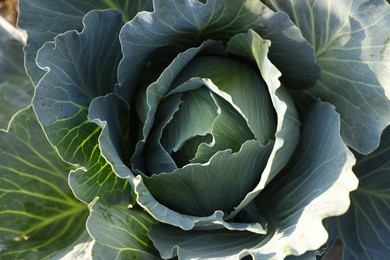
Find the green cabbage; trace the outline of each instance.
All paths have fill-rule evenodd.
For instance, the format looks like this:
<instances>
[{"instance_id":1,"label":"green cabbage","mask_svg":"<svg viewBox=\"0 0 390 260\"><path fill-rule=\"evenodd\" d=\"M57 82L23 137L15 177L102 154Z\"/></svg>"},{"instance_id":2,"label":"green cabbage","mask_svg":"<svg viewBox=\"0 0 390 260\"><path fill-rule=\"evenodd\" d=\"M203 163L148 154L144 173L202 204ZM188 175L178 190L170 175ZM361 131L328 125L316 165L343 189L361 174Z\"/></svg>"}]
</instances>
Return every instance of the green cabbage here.
<instances>
[{"instance_id":1,"label":"green cabbage","mask_svg":"<svg viewBox=\"0 0 390 260\"><path fill-rule=\"evenodd\" d=\"M152 1L120 0L19 0L20 12L18 26L27 32L27 41L3 21L0 25L0 96L0 120L0 255L1 259L172 259L240 259L246 257L255 259L320 258L341 243L344 259L385 259L390 253L389 163L390 83L390 6L385 0L295 0L206 0L156 0Z\"/></svg>"}]
</instances>

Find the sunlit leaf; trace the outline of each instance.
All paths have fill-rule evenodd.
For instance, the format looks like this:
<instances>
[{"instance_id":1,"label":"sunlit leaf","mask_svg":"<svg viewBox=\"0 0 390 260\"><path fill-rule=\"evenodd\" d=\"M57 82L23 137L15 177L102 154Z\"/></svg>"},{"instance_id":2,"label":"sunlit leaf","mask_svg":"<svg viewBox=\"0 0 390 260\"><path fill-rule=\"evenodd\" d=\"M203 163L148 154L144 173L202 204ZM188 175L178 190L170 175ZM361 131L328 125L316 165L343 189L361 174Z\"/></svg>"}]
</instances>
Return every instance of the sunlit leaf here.
<instances>
[{"instance_id":1,"label":"sunlit leaf","mask_svg":"<svg viewBox=\"0 0 390 260\"><path fill-rule=\"evenodd\" d=\"M364 154L372 152L379 144L381 132L390 122L390 79L388 71L390 70L390 50L388 29L390 25L390 5L383 0L363 1L347 0L336 2L329 0L309 0L305 1L281 0L264 0L275 10L285 11L302 32L307 41L313 46L317 60L321 70L321 77L313 88L304 91L306 97L302 99L302 93L298 92L294 94L300 98L296 100L303 108L307 108L307 101L319 99L328 101L336 106L336 111L341 114L342 125L341 132L346 143L356 150Z\"/></svg>"}]
</instances>

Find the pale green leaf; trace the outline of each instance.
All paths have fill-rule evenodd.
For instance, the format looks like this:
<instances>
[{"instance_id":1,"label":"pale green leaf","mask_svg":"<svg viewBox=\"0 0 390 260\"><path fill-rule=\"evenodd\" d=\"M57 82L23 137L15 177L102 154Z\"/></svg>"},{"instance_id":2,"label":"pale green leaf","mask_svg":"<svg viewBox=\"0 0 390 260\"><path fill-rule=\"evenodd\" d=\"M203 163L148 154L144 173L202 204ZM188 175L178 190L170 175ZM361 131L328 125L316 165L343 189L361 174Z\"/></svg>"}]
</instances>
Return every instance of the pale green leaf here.
<instances>
[{"instance_id":1,"label":"pale green leaf","mask_svg":"<svg viewBox=\"0 0 390 260\"><path fill-rule=\"evenodd\" d=\"M181 93L180 98L182 102L179 107L178 111L174 115L172 119L163 130L161 138L161 142L165 150L171 153L179 150L186 141L196 136L204 136L207 134L211 133L213 123L217 116L217 109L218 109L207 88L198 88L200 89ZM157 116L161 113L159 110ZM163 101L160 105L163 105Z\"/></svg>"},{"instance_id":2,"label":"pale green leaf","mask_svg":"<svg viewBox=\"0 0 390 260\"><path fill-rule=\"evenodd\" d=\"M151 225L156 222L146 212L138 208L132 208L127 205L120 204L113 206L105 206L96 199L90 207L91 212L87 222L87 227L88 231L95 240L95 244L92 251L93 259L159 259L159 255L147 235Z\"/></svg>"},{"instance_id":3,"label":"pale green leaf","mask_svg":"<svg viewBox=\"0 0 390 260\"><path fill-rule=\"evenodd\" d=\"M212 130L211 132L213 139L210 144L203 143L199 145L198 149L194 158L189 162L194 163L205 163L209 161L211 157L219 151L230 149L234 153L238 152L246 141L256 139L247 124L246 120L241 115L232 105L217 94L212 93L213 98L220 109L220 113L212 125ZM272 120L269 125L272 129ZM268 142L272 141L274 139L270 138ZM272 118L273 114L268 117ZM262 108L256 108L260 110Z\"/></svg>"},{"instance_id":4,"label":"pale green leaf","mask_svg":"<svg viewBox=\"0 0 390 260\"><path fill-rule=\"evenodd\" d=\"M321 78L313 88L304 91L304 99L301 92L294 93L303 107L311 100L321 99L336 105L336 111L341 114L342 126L342 136L347 144L361 153L366 154L372 152L379 144L381 132L390 122L390 79L389 75L390 65L389 26L390 28L390 5L383 0L348 0L336 2L329 0L288 1L284 0L267 0L266 2L275 10L285 11L301 30L303 35L313 47L321 70Z\"/></svg>"},{"instance_id":5,"label":"pale green leaf","mask_svg":"<svg viewBox=\"0 0 390 260\"><path fill-rule=\"evenodd\" d=\"M228 52L236 55L256 64L267 86L271 101L275 111L277 120L276 124L275 141L272 151L268 159L267 165L261 175L261 179L257 185L246 197L240 205L236 209L237 212L245 206L257 196L261 190L263 190L266 184L270 182L290 160L293 153L299 140L300 135L299 130L300 124L298 115L295 106L288 93L280 84L279 79L281 74L277 68L271 63L267 56L269 49L270 42L261 38L256 32L249 30L247 33L237 34L228 42L227 47Z\"/></svg>"},{"instance_id":6,"label":"pale green leaf","mask_svg":"<svg viewBox=\"0 0 390 260\"><path fill-rule=\"evenodd\" d=\"M268 56L272 63L281 71L282 75L280 79L287 88L300 89L304 89L314 85L316 81L320 78L320 72L312 46L306 41L298 27L293 23L287 14L280 12L275 13L271 11L261 15L262 23L259 27L255 27L254 30L263 38L271 41L270 51Z\"/></svg>"},{"instance_id":7,"label":"pale green leaf","mask_svg":"<svg viewBox=\"0 0 390 260\"><path fill-rule=\"evenodd\" d=\"M285 91L280 88L280 84L277 78L281 75L272 64L266 59L267 47L266 43L256 38L253 44L258 44L262 49L253 49L259 53L250 53L247 59L254 62L258 59L260 71L267 82L270 86L272 102L275 107L278 114L278 132L276 135L278 146L274 151L274 155L279 159L278 163L272 163L272 159L269 158L268 175L263 173L264 178L254 192L251 193L239 207L242 208L253 199L270 179L268 176L271 168L272 170L272 179L287 162L297 142L299 122L297 119L296 112ZM137 197L137 201L151 214L163 222L179 226L185 229L191 229L196 226L198 228L210 228L210 223L217 221L221 224L214 228L219 228L222 226L232 229L249 230L255 230L260 233L264 231L261 226L251 223L238 224L226 223L222 218L220 210L211 215L200 217L189 216L178 213L157 202L146 188L140 177L135 178L129 167L128 163L124 157L118 152L114 153L116 144L120 138L114 135L110 136L110 122L106 126L107 131L103 131L102 137L107 140L103 146L101 142L101 148L105 157L113 166L117 174L123 177L129 177L132 184L136 191ZM220 46L214 42L210 41L204 44L199 48L192 48L181 54L169 65L157 81L149 86L145 95L147 106L141 105L137 107L143 107L137 111L140 115L141 120L145 120L143 132L144 139L139 142L132 159L133 164L133 168L144 172L146 166L141 165L144 161L142 153L144 144L149 136L149 134L155 119L155 115L159 104L164 96L168 94L174 81L175 77L188 62L198 53L206 54L211 51L224 54ZM101 111L99 116L95 117L103 121L108 121L114 119L113 123L115 124L115 120L110 113ZM214 91L221 95L223 93L210 81L201 81ZM256 171L252 173L251 178L260 178L261 172ZM283 145L287 139L291 141L288 145L284 146ZM143 99L137 99L137 101L143 103ZM250 50L250 46L244 45ZM225 152L226 157L229 152ZM295 137L290 139L286 137ZM248 191L248 187L244 188Z\"/></svg>"},{"instance_id":8,"label":"pale green leaf","mask_svg":"<svg viewBox=\"0 0 390 260\"><path fill-rule=\"evenodd\" d=\"M277 145L274 145L271 155L268 160L268 164L262 173L257 171L252 173L252 178L256 176L261 177L252 191L246 188L248 193L245 198L241 198L242 202L235 209L237 210L229 216L233 218L235 214L257 196L260 191L264 188L265 184L275 177L284 165L288 162L298 140L299 131L298 133L299 122L293 105L286 92L280 88L280 83L278 80L280 73L269 61L266 56L268 48L267 41L262 40L256 33L252 32L246 34L241 34L235 38L238 43L228 43L232 46L227 49L236 55L235 48L249 61L258 63L259 69L268 86L273 104L278 115L278 123L276 137ZM190 223L194 223L198 227L205 224L199 224L199 220L194 221L194 219L186 217L173 211L158 203L151 195L147 193L142 181L136 179L134 183L138 197L138 202L149 210L150 213L164 223L168 223L191 229L195 225ZM155 100L159 101L159 97L164 93L158 86L159 81L163 82L166 89L167 82L162 75L156 85L148 87L149 93L148 97L156 96ZM210 81L204 81L204 84L222 96L225 95ZM166 71L167 76L175 75L176 65L174 67L175 62L180 60L179 56L172 64L173 71L169 66ZM210 202L209 206L216 203L218 196L214 196L216 200ZM244 53L240 50L246 50L249 52ZM216 212L208 217L215 216ZM159 178L157 175L151 178ZM252 48L252 44L257 47ZM250 53L252 49L255 53ZM181 189L186 188L181 185ZM208 213L212 213L209 208ZM142 170L135 165L137 169ZM287 107L286 103L290 104ZM171 205L175 202L170 202ZM197 208L193 207L194 211Z\"/></svg>"},{"instance_id":9,"label":"pale green leaf","mask_svg":"<svg viewBox=\"0 0 390 260\"><path fill-rule=\"evenodd\" d=\"M182 213L195 216L207 216L212 214L217 210L221 210L227 213L231 212L244 198L253 188L254 185L259 182L261 175L273 146L273 141L263 147L257 140L249 140L243 144L238 152L233 153L230 149L219 151L205 164L189 164L171 173L164 173L156 174L143 179L150 193L157 198L159 202L176 211Z\"/></svg>"},{"instance_id":10,"label":"pale green leaf","mask_svg":"<svg viewBox=\"0 0 390 260\"><path fill-rule=\"evenodd\" d=\"M232 105L241 115L245 120L251 131L254 135L262 144L266 144L274 137L275 129L275 116L267 87L263 80L260 72L252 67L251 60L247 62L243 62L237 59L225 57L220 57L213 55L205 56L193 59L180 73L176 79L174 84L175 86L194 77L206 78L210 79L217 88L230 96ZM235 135L231 131L230 134Z\"/></svg>"},{"instance_id":11,"label":"pale green leaf","mask_svg":"<svg viewBox=\"0 0 390 260\"><path fill-rule=\"evenodd\" d=\"M232 260L239 259L239 253L245 248L249 248L256 247L266 236L248 232L230 231L225 230L203 231L184 231L175 227L160 224L153 226L149 235L149 236L159 251L162 258L167 259L177 256L181 259L189 259L193 258L204 259L221 259Z\"/></svg>"},{"instance_id":12,"label":"pale green leaf","mask_svg":"<svg viewBox=\"0 0 390 260\"><path fill-rule=\"evenodd\" d=\"M141 156L145 160L140 159L140 162L135 161L135 165L142 165L143 162L146 167L142 169L145 175L157 174L161 172L170 172L176 170L178 167L174 160L170 155L168 150L164 149L163 145L161 142L161 137L165 126L172 120L174 116L178 111L181 104L183 103L179 95L177 95L170 98L164 99L158 106L158 110L156 114L154 125L148 138L145 144L145 148ZM177 130L171 133L175 138ZM169 141L168 139L164 145L169 145ZM134 166L135 169L138 166Z\"/></svg>"},{"instance_id":13,"label":"pale green leaf","mask_svg":"<svg viewBox=\"0 0 390 260\"><path fill-rule=\"evenodd\" d=\"M327 241L328 235L322 223L324 218L341 215L346 212L350 204L349 193L357 187L358 181L351 169L356 160L343 141L340 135L340 118L331 105L317 101L311 112L302 119L303 124L300 142L287 168L271 182L257 200L266 220L270 223L275 232L267 244L252 252L256 254L274 253L277 259L289 255L300 255L309 250L316 250Z\"/></svg>"}]
</instances>

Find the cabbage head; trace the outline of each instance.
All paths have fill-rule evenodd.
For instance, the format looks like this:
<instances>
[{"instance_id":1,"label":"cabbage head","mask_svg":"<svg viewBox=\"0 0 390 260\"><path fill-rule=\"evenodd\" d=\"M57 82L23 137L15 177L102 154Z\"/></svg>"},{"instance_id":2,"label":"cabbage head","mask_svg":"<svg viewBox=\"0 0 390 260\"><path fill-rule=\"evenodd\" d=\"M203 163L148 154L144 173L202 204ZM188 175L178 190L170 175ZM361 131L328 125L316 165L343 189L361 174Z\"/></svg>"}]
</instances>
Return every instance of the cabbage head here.
<instances>
[{"instance_id":1,"label":"cabbage head","mask_svg":"<svg viewBox=\"0 0 390 260\"><path fill-rule=\"evenodd\" d=\"M129 0L19 0L20 11L18 25L26 34L1 22L0 65L2 75L0 81L1 116L0 147L0 259L313 259L330 258L338 248L344 252L334 259L386 259L390 254L390 131L386 128L390 122L390 4L383 0Z\"/></svg>"}]
</instances>

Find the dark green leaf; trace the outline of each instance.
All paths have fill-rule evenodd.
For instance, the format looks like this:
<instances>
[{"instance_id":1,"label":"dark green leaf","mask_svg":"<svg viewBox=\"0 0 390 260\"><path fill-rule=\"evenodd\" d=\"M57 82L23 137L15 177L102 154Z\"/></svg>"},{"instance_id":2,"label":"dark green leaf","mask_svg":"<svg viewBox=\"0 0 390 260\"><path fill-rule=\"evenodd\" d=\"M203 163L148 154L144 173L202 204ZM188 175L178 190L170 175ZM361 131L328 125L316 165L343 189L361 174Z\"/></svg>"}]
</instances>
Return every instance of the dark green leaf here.
<instances>
[{"instance_id":1,"label":"dark green leaf","mask_svg":"<svg viewBox=\"0 0 390 260\"><path fill-rule=\"evenodd\" d=\"M127 162L131 156L125 151L129 151L131 143L127 138L135 133L128 130L129 118L129 108L126 102L121 99L114 94L106 95L108 96L95 98L91 103L89 110L88 119L100 126L103 130L98 139L98 143L95 144L88 169L81 168L71 172L69 181L72 189L77 197L86 203L90 202L97 196L101 198L100 201L104 203L111 203L116 204L119 202L131 200L131 189L128 181L123 179L130 176L120 175L120 178L114 173L112 167L106 160L106 156L110 157L112 153L120 159ZM115 147L113 150L100 150L100 146ZM110 123L111 129L105 128L106 122Z\"/></svg>"},{"instance_id":2,"label":"dark green leaf","mask_svg":"<svg viewBox=\"0 0 390 260\"><path fill-rule=\"evenodd\" d=\"M138 116L141 120L141 125L143 125L142 140L137 145L131 161L134 165L133 167L145 173L147 173L144 159L142 158L146 141L149 137L151 129L155 123L156 117L156 113L160 103L167 94L175 87L173 84L176 77L180 72L194 57L200 53L224 53L224 52L221 42L207 41L197 48L191 48L180 54L171 62L160 76L157 81L148 86L146 90L141 89L140 92L146 91L144 95L137 95L135 102ZM178 107L178 104L172 106L171 110L175 107ZM169 113L173 113L176 111L170 111ZM167 159L161 162L167 162ZM169 158L169 156L165 156L165 158ZM164 152L159 154L164 155Z\"/></svg>"},{"instance_id":3,"label":"dark green leaf","mask_svg":"<svg viewBox=\"0 0 390 260\"><path fill-rule=\"evenodd\" d=\"M302 119L303 124L300 142L287 168L276 177L266 188L257 200L265 218L275 232L272 238L259 252L275 252L277 257L294 254L302 254L308 250L316 250L327 241L328 235L322 223L323 218L340 215L346 212L350 204L349 192L357 188L358 181L351 169L356 160L343 141L340 135L340 118L331 105L317 101L310 113Z\"/></svg>"},{"instance_id":4,"label":"dark green leaf","mask_svg":"<svg viewBox=\"0 0 390 260\"><path fill-rule=\"evenodd\" d=\"M27 107L31 102L33 90L34 89L29 78L24 69L23 45L25 40L23 33L15 28L4 19L5 18L0 17L0 112L0 128L6 129L9 121L14 114L21 109Z\"/></svg>"},{"instance_id":5,"label":"dark green leaf","mask_svg":"<svg viewBox=\"0 0 390 260\"><path fill-rule=\"evenodd\" d=\"M118 38L118 34L123 24L122 16L119 12L112 10L105 11L93 11L87 14L83 22L85 26L82 32L70 31L56 37L54 42L46 43L43 48L39 51L37 59L38 65L49 70L38 84L33 101L34 109L51 143L57 148L58 152L63 159L82 167L71 173L70 180L71 186L77 197L84 202L90 203L99 193L103 200L112 200L110 194L115 198L115 189L120 193L126 188L126 181L117 179L110 166L101 155L98 144L98 137L101 129L87 119L88 107L94 97L113 91L116 80L116 67L121 57L120 45Z\"/></svg>"},{"instance_id":6,"label":"dark green leaf","mask_svg":"<svg viewBox=\"0 0 390 260\"><path fill-rule=\"evenodd\" d=\"M122 96L127 99L131 100L138 88L142 73L147 63L152 59L151 55L160 49L167 46L174 52L173 58L180 52L195 46L199 46L201 42L207 39L221 40L225 40L240 32L244 32L260 19L257 12L261 12L265 7L259 0L235 1L210 0L205 3L193 0L184 1L182 0L173 0L171 1L154 1L154 12L150 13L140 13L130 22L124 26L120 37L123 48L124 56L119 68L118 78L121 86L120 91Z\"/></svg>"},{"instance_id":7,"label":"dark green leaf","mask_svg":"<svg viewBox=\"0 0 390 260\"><path fill-rule=\"evenodd\" d=\"M120 175L120 178L114 173L111 165L106 161L105 157L112 153L126 161L125 154L121 153L129 148L129 142L125 133L117 132L122 130L122 123L128 124L128 105L121 99L124 105L119 101L115 103L112 99L117 96L114 94L105 96L110 98L99 97L92 101L89 111L88 119L93 122L104 128L107 118L113 117L113 121L110 121L111 131L105 130L100 134L92 151L90 161L88 165L88 169L80 168L70 173L69 182L75 196L86 203L90 203L97 196L101 198L100 201L106 203L111 203L115 204L122 201L130 201L131 195L131 189L127 180L123 179L129 176ZM105 145L114 146L116 149L101 151L99 146ZM100 119L96 119L96 114L101 115ZM116 139L119 135L122 139Z\"/></svg>"},{"instance_id":8,"label":"dark green leaf","mask_svg":"<svg viewBox=\"0 0 390 260\"><path fill-rule=\"evenodd\" d=\"M82 21L85 14L91 10L98 9L114 8L122 11L126 20L132 19L138 11L147 10L152 11L152 0L85 0L81 1L77 0L58 0L54 1L40 0L19 0L20 11L18 25L22 29L26 30L28 35L28 40L25 48L27 72L36 86L45 72L40 70L35 62L38 50L42 47L45 42L52 41L58 34L63 33L69 30L81 30L83 27Z\"/></svg>"},{"instance_id":9,"label":"dark green leaf","mask_svg":"<svg viewBox=\"0 0 390 260\"><path fill-rule=\"evenodd\" d=\"M60 255L66 255L73 247L88 240L85 227L85 223L88 211L86 206L74 198L72 193L68 186L67 174L72 167L61 160L53 148L48 142L31 108L18 112L14 117L7 132L0 129L0 259L46 259Z\"/></svg>"},{"instance_id":10,"label":"dark green leaf","mask_svg":"<svg viewBox=\"0 0 390 260\"><path fill-rule=\"evenodd\" d=\"M95 151L91 155L91 163L88 165L89 169L79 168L70 172L69 179L69 184L74 194L77 198L85 203L89 203L97 196L101 197L101 201L105 203L117 203L121 201L129 201L131 189L127 181L119 178L117 176L113 171L111 166L102 156L98 145L96 145L93 150Z\"/></svg>"},{"instance_id":11,"label":"dark green leaf","mask_svg":"<svg viewBox=\"0 0 390 260\"><path fill-rule=\"evenodd\" d=\"M390 254L390 180L389 176L390 172L390 129L389 127L382 133L381 143L378 149L366 156L358 156L357 162L353 169L359 179L359 186L357 190L351 193L351 206L347 213L339 217L330 220L326 222L331 234L330 244L336 238L340 238L344 245L343 255L343 259L386 259Z\"/></svg>"},{"instance_id":12,"label":"dark green leaf","mask_svg":"<svg viewBox=\"0 0 390 260\"><path fill-rule=\"evenodd\" d=\"M97 96L113 91L116 80L116 67L121 57L120 46L118 39L118 34L123 22L121 14L116 11L94 11L89 13L84 20L85 27L81 33L70 31L55 38L55 42L46 43L38 53L37 64L48 71L39 83L33 101L33 106L39 120L52 144L57 147L60 155L68 162L78 164L87 164L90 160L90 154L95 144L97 136L100 130L93 124L88 122L87 117L89 103Z\"/></svg>"}]
</instances>

